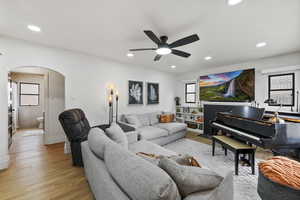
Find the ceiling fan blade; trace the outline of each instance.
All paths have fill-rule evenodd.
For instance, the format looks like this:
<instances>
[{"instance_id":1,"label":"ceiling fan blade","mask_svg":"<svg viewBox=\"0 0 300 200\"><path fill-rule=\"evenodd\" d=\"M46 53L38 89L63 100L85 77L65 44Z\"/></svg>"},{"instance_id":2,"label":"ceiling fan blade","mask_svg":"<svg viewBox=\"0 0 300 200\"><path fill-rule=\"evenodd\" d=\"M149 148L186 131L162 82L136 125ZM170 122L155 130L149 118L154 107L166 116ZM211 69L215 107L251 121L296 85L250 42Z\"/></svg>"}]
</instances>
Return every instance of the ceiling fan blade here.
<instances>
[{"instance_id":1,"label":"ceiling fan blade","mask_svg":"<svg viewBox=\"0 0 300 200\"><path fill-rule=\"evenodd\" d=\"M131 49L128 51L141 51L152 50L156 50L156 48L141 48L139 49Z\"/></svg>"},{"instance_id":2,"label":"ceiling fan blade","mask_svg":"<svg viewBox=\"0 0 300 200\"><path fill-rule=\"evenodd\" d=\"M154 59L154 61L156 61L161 60L159 59L163 56L161 55L156 55Z\"/></svg>"},{"instance_id":3,"label":"ceiling fan blade","mask_svg":"<svg viewBox=\"0 0 300 200\"><path fill-rule=\"evenodd\" d=\"M192 43L199 40L200 39L197 34L196 34L189 36L178 40L174 42L169 45L170 48L174 48L185 45Z\"/></svg>"},{"instance_id":4,"label":"ceiling fan blade","mask_svg":"<svg viewBox=\"0 0 300 200\"><path fill-rule=\"evenodd\" d=\"M150 30L145 30L144 32L152 41L158 45L162 43L161 42L159 38Z\"/></svg>"},{"instance_id":5,"label":"ceiling fan blade","mask_svg":"<svg viewBox=\"0 0 300 200\"><path fill-rule=\"evenodd\" d=\"M172 54L183 57L187 58L187 57L191 56L191 54L186 52L174 49L172 49Z\"/></svg>"}]
</instances>

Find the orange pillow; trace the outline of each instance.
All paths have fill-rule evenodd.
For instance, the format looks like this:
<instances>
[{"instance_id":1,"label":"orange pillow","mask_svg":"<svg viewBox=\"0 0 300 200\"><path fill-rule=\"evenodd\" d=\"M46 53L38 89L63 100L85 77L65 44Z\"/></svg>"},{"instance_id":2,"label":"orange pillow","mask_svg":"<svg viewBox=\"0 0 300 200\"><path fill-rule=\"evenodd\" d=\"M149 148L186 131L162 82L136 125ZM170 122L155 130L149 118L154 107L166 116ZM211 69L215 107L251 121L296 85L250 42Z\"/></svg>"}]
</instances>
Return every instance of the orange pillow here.
<instances>
[{"instance_id":1,"label":"orange pillow","mask_svg":"<svg viewBox=\"0 0 300 200\"><path fill-rule=\"evenodd\" d=\"M169 123L174 121L175 117L175 115L173 114L164 114L160 115L160 123Z\"/></svg>"},{"instance_id":2,"label":"orange pillow","mask_svg":"<svg viewBox=\"0 0 300 200\"><path fill-rule=\"evenodd\" d=\"M280 156L276 156L264 161L259 163L259 168L262 173L268 178L273 181L283 185L288 186L295 189L300 190L300 163L298 162L285 157Z\"/></svg>"}]
</instances>

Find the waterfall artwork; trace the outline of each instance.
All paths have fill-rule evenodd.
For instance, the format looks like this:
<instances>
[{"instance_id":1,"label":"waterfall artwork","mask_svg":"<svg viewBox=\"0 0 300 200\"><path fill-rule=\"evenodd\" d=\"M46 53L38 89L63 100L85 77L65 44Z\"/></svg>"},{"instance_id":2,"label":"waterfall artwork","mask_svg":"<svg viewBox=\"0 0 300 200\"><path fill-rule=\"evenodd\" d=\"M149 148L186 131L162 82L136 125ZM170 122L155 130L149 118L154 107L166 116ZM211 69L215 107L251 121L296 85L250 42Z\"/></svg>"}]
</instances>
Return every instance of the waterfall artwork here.
<instances>
[{"instance_id":1,"label":"waterfall artwork","mask_svg":"<svg viewBox=\"0 0 300 200\"><path fill-rule=\"evenodd\" d=\"M128 100L129 105L136 105L143 104L143 82L141 81L129 81L128 84L128 96L129 96Z\"/></svg>"},{"instance_id":2,"label":"waterfall artwork","mask_svg":"<svg viewBox=\"0 0 300 200\"><path fill-rule=\"evenodd\" d=\"M250 102L254 100L255 96L255 69L248 69L246 70L239 70L230 72L215 74L208 75L200 77L199 85L200 91L200 100L203 101L227 102Z\"/></svg>"},{"instance_id":3,"label":"waterfall artwork","mask_svg":"<svg viewBox=\"0 0 300 200\"><path fill-rule=\"evenodd\" d=\"M159 84L157 83L147 83L147 104L159 104Z\"/></svg>"},{"instance_id":4,"label":"waterfall artwork","mask_svg":"<svg viewBox=\"0 0 300 200\"><path fill-rule=\"evenodd\" d=\"M230 81L229 86L226 93L225 92L224 97L235 97L235 79L234 79Z\"/></svg>"}]
</instances>

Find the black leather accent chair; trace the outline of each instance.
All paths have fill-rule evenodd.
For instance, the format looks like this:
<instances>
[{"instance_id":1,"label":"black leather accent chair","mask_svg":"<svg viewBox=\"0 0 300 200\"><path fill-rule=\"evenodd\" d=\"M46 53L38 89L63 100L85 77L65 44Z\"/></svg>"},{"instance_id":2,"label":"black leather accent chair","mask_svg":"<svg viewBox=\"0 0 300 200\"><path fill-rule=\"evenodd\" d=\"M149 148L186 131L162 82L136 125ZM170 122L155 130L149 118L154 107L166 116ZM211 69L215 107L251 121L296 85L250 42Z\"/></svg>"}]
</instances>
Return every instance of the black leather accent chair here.
<instances>
[{"instance_id":1,"label":"black leather accent chair","mask_svg":"<svg viewBox=\"0 0 300 200\"><path fill-rule=\"evenodd\" d=\"M83 165L81 149L81 142L86 141L88 137L89 130L91 129L90 125L84 113L81 109L70 109L72 110L67 110L63 112L59 115L59 120L70 143L72 155L73 165L82 167Z\"/></svg>"}]
</instances>

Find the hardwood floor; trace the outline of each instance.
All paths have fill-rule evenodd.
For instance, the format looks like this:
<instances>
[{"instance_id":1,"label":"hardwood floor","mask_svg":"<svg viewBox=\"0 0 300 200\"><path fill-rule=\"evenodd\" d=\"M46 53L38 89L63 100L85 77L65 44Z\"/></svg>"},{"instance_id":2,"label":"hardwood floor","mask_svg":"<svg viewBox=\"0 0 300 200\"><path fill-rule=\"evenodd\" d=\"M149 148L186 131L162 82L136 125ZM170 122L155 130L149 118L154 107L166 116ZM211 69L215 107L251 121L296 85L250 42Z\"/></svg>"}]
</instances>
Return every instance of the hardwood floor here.
<instances>
[{"instance_id":1,"label":"hardwood floor","mask_svg":"<svg viewBox=\"0 0 300 200\"><path fill-rule=\"evenodd\" d=\"M76 199L85 200L94 199L84 175L84 169L72 166L71 155L65 155L63 151L64 147L63 143L52 145L43 145L43 135L30 132L30 129L16 133L13 139L13 143L10 149L11 164L9 169L0 172L0 200L52 200L50 199L67 200ZM209 144L212 142L208 139L196 136L193 132L189 132L186 137L203 143ZM268 155L269 154L262 153L262 155Z\"/></svg>"},{"instance_id":2,"label":"hardwood floor","mask_svg":"<svg viewBox=\"0 0 300 200\"><path fill-rule=\"evenodd\" d=\"M65 155L63 151L64 147L63 143L52 145L43 145L42 136L43 135L22 136L28 134L28 131L20 131L14 136L12 145L10 151L11 164L9 169L0 172L0 200L28 200L26 199L34 200L62 199L66 200L71 199L81 199L85 200L94 198L93 197L87 182L84 176L84 172L82 168L73 167L72 164L70 155Z\"/></svg>"}]
</instances>

